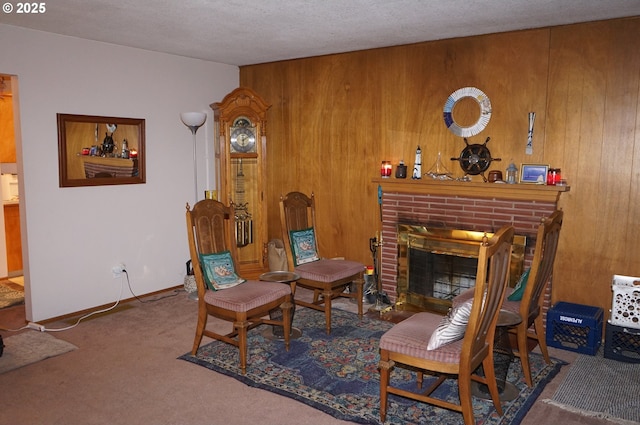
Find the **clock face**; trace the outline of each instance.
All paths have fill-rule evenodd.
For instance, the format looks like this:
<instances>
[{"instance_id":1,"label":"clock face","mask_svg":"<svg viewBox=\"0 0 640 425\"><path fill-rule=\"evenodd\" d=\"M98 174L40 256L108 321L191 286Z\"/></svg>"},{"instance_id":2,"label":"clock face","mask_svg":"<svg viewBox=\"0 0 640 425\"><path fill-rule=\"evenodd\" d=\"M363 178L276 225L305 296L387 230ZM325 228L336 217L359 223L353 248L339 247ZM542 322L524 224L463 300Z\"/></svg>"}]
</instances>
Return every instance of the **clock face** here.
<instances>
[{"instance_id":1,"label":"clock face","mask_svg":"<svg viewBox=\"0 0 640 425\"><path fill-rule=\"evenodd\" d=\"M230 140L232 152L244 153L255 152L256 143L255 134L255 127L252 126L250 121L245 118L239 118L234 123L231 129L231 135Z\"/></svg>"}]
</instances>

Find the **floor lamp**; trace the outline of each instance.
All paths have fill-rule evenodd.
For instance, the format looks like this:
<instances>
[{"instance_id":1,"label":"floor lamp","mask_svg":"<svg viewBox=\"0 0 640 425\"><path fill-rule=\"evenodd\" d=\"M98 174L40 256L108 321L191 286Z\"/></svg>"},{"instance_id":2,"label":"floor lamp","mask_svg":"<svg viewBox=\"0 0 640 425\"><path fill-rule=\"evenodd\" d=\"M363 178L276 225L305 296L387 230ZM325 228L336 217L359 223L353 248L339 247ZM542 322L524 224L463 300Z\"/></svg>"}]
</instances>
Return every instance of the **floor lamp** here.
<instances>
[{"instance_id":1,"label":"floor lamp","mask_svg":"<svg viewBox=\"0 0 640 425\"><path fill-rule=\"evenodd\" d=\"M196 134L198 129L203 125L206 120L206 114L202 112L185 112L180 115L182 121L184 125L188 127L191 131L193 136L193 157L194 179L194 185L195 193L194 204L198 201L197 178L197 166L196 143Z\"/></svg>"},{"instance_id":2,"label":"floor lamp","mask_svg":"<svg viewBox=\"0 0 640 425\"><path fill-rule=\"evenodd\" d=\"M197 166L196 143L196 134L198 129L203 125L206 120L206 114L201 112L186 112L180 114L181 122L191 130L193 137L193 157L194 179L194 187L195 191L194 206L198 201L197 178ZM194 274L189 275L188 266L189 262L187 262L187 275L185 278L185 288L189 294L187 298L197 301L198 299L197 289Z\"/></svg>"}]
</instances>

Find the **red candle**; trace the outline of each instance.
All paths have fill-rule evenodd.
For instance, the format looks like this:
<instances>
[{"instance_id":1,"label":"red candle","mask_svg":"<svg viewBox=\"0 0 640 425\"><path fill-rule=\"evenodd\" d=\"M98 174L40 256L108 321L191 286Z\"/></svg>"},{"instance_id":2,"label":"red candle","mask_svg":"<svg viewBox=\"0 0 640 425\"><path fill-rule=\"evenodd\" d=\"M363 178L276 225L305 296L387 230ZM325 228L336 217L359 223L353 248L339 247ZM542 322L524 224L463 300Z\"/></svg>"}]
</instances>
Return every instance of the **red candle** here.
<instances>
[{"instance_id":1,"label":"red candle","mask_svg":"<svg viewBox=\"0 0 640 425\"><path fill-rule=\"evenodd\" d=\"M390 162L391 161L382 161L381 168L381 177L386 178L390 177L391 176L392 166Z\"/></svg>"},{"instance_id":2,"label":"red candle","mask_svg":"<svg viewBox=\"0 0 640 425\"><path fill-rule=\"evenodd\" d=\"M552 168L548 170L547 179L547 185L555 185L560 182L561 178L561 169L557 168Z\"/></svg>"}]
</instances>

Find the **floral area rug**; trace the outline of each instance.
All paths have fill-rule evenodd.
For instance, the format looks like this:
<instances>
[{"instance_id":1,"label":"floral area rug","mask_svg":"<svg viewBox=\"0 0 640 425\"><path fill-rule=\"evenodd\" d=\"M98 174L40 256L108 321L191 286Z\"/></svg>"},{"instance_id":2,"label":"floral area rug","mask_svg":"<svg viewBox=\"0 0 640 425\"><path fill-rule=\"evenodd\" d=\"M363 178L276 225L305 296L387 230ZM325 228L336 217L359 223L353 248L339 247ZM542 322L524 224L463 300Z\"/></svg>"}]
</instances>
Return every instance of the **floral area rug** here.
<instances>
[{"instance_id":1,"label":"floral area rug","mask_svg":"<svg viewBox=\"0 0 640 425\"><path fill-rule=\"evenodd\" d=\"M332 310L332 334L326 335L323 313L305 308L298 308L295 313L294 326L302 330L302 337L291 340L289 352L284 349L284 342L269 338L270 327L264 325L249 332L247 372L243 377L240 370L238 350L231 345L215 341L201 347L195 357L188 353L179 358L232 377L248 385L270 391L297 400L340 419L365 424L379 424L379 375L377 367L379 356L378 344L381 335L394 324L367 316L360 321L356 314L336 309ZM550 366L539 355L533 354L531 360L535 388L528 388L523 379L519 361L515 360L509 371L508 380L517 386L519 394L515 400L503 403L504 416L498 416L491 401L474 398L473 402L477 425L518 425L546 384L559 370L563 363L554 359ZM390 395L386 424L461 424L463 419L460 413ZM415 388L415 374L397 367L392 372L392 383L405 382L405 388ZM435 393L457 402L457 380L446 381ZM425 376L424 388L430 384Z\"/></svg>"}]
</instances>

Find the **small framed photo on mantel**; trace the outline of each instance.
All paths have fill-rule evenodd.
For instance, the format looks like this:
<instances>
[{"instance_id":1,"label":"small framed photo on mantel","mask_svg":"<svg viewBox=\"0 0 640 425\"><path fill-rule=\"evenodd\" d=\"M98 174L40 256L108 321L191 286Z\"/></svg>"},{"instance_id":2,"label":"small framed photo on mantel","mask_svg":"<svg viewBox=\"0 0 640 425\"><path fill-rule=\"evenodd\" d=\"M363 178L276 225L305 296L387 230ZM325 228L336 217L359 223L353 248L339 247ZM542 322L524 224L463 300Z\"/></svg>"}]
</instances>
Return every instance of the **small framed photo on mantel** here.
<instances>
[{"instance_id":1,"label":"small framed photo on mantel","mask_svg":"<svg viewBox=\"0 0 640 425\"><path fill-rule=\"evenodd\" d=\"M539 164L521 164L521 168L520 183L537 184L546 184L547 175L549 167L549 165Z\"/></svg>"}]
</instances>

